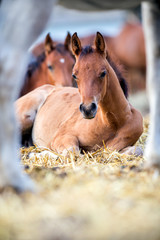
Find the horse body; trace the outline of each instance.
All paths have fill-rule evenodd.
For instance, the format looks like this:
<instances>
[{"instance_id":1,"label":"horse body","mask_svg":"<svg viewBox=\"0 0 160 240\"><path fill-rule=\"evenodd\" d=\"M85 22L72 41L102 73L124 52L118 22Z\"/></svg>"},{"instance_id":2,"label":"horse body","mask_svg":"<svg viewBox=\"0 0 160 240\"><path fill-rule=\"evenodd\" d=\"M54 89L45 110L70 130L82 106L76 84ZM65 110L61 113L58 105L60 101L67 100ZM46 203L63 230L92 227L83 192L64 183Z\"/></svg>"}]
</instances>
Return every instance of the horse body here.
<instances>
[{"instance_id":1,"label":"horse body","mask_svg":"<svg viewBox=\"0 0 160 240\"><path fill-rule=\"evenodd\" d=\"M71 73L72 73L72 68L74 63L74 59L71 53L70 48L70 39L71 37L69 33L68 33L64 42L64 44L59 43L55 43L48 34L45 39L44 48L40 55L38 56L36 61L29 64L22 89L21 90L20 96L22 96L38 87L43 85L45 84L49 84L57 86L72 86L73 84Z\"/></svg>"},{"instance_id":2,"label":"horse body","mask_svg":"<svg viewBox=\"0 0 160 240\"><path fill-rule=\"evenodd\" d=\"M103 146L103 139L106 146L107 146L117 150L120 150L127 146L132 145L136 142L141 133L142 129L142 120L141 115L137 113L135 109L131 107L129 103L125 99L125 103L122 110L121 108L121 104L118 106L119 110L114 105L112 109L109 105L109 110L105 109L105 111L100 105L95 118L91 119L84 119L78 108L81 102L81 99L77 89L69 88L59 88L54 90L50 96L46 100L45 104L41 107L36 116L33 131L33 142L39 146L43 146L59 152L63 152L63 150L73 148L77 149L81 148L88 151L95 150L99 147ZM122 136L119 130L124 124L125 126L126 136L127 140L123 139L123 129L122 132ZM115 88L111 94L115 95L116 93ZM140 130L136 126L140 124ZM128 129L128 133L127 134L126 124ZM132 131L131 129L131 125L128 125L132 123ZM110 100L114 101L114 97ZM122 95L124 94L120 89Z\"/></svg>"},{"instance_id":3,"label":"horse body","mask_svg":"<svg viewBox=\"0 0 160 240\"><path fill-rule=\"evenodd\" d=\"M108 136L112 133L110 127L103 123L101 118L99 118L100 110L96 117L91 120L84 119L78 108L81 102L80 96L77 89L69 88L65 89L59 88L60 89L55 89L52 93L47 99L45 103L39 111L36 117L33 130L33 140L36 144L40 146L44 146L58 151L59 152L63 152L63 150L73 148L77 149L80 147L87 151L93 150L99 146L102 146L102 139L107 140Z\"/></svg>"},{"instance_id":4,"label":"horse body","mask_svg":"<svg viewBox=\"0 0 160 240\"><path fill-rule=\"evenodd\" d=\"M114 39L113 44L113 48L112 48L118 58L122 63L128 67L141 69L139 68L141 68L145 69L146 65L146 61L145 46L143 30L141 24L137 23L135 24L131 23L127 23L122 30L119 35L117 35Z\"/></svg>"},{"instance_id":5,"label":"horse body","mask_svg":"<svg viewBox=\"0 0 160 240\"><path fill-rule=\"evenodd\" d=\"M146 86L146 60L145 47L144 36L142 27L140 23L127 23L119 34L113 38L111 40L109 43L114 55L115 55L120 62L121 63L125 66L126 70L127 70L126 75L129 85L130 92L133 93L137 91L144 90Z\"/></svg>"},{"instance_id":6,"label":"horse body","mask_svg":"<svg viewBox=\"0 0 160 240\"><path fill-rule=\"evenodd\" d=\"M72 88L54 88L47 98L35 117L35 120L33 128L33 141L35 144L53 149L61 153L67 149L74 149L78 150L81 148L88 151L98 149L96 148L103 145L103 140L107 147L118 150L118 151L132 145L137 141L143 130L141 114L130 105L125 96L120 85L118 77L106 58L105 48L99 52L100 45L104 43L103 37L98 33L96 38L97 44L94 48L86 48L81 50L80 42L77 36L73 35L73 50L76 57L76 63L73 70L73 76L77 76L78 80L77 81L79 90ZM17 106L25 104L26 100L29 95L23 96L23 101L17 100ZM35 100L35 95L36 94L30 94L30 100ZM43 93L39 93L36 97L41 98ZM104 76L100 76L104 71L108 73ZM38 93L39 89L38 89L33 92ZM37 110L39 107L39 103L37 103ZM22 113L20 110L19 114L21 117ZM30 106L32 111L33 105ZM78 50L74 48L78 46ZM76 51L80 51L78 55Z\"/></svg>"}]
</instances>

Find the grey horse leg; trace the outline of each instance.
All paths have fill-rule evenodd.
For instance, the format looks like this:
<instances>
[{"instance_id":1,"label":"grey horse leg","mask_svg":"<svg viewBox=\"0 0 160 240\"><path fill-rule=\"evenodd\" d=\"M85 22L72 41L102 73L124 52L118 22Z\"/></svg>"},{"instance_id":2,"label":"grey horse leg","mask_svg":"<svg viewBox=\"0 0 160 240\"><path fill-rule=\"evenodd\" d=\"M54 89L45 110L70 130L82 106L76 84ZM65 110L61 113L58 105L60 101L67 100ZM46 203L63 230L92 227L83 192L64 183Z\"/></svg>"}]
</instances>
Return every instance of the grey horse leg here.
<instances>
[{"instance_id":1,"label":"grey horse leg","mask_svg":"<svg viewBox=\"0 0 160 240\"><path fill-rule=\"evenodd\" d=\"M144 30L146 47L147 57L147 89L149 98L150 110L150 120L149 135L145 150L145 157L147 161L147 166L160 167L160 10L155 3L151 3L143 2L142 5L142 10Z\"/></svg>"},{"instance_id":2,"label":"grey horse leg","mask_svg":"<svg viewBox=\"0 0 160 240\"><path fill-rule=\"evenodd\" d=\"M18 150L19 142L18 130L14 110L13 103L17 96L21 85L21 81L27 58L26 57L26 52L28 48L41 32L46 24L53 8L55 0L29 0L25 1L19 0L6 0L1 2L0 15L0 30L1 34L0 45L0 113L0 188L9 185L21 191L26 190L33 190L33 183L27 175L23 174L19 164Z\"/></svg>"}]
</instances>

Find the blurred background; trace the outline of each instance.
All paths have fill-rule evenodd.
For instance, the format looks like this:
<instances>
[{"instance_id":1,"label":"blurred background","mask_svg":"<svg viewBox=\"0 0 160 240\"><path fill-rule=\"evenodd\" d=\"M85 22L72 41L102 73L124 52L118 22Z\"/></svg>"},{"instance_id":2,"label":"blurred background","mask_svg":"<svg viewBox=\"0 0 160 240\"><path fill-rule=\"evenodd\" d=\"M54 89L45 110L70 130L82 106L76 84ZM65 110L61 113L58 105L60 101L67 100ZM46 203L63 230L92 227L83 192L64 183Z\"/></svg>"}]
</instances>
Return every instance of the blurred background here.
<instances>
[{"instance_id":1,"label":"blurred background","mask_svg":"<svg viewBox=\"0 0 160 240\"><path fill-rule=\"evenodd\" d=\"M75 10L68 9L58 5L54 7L53 13L50 19L46 28L38 40L38 41L43 40L43 39L48 32L51 32L53 39L63 41L66 35L67 30L68 31L72 34L76 31L80 37L86 36L90 34L96 33L96 31L99 31L107 35L114 36L118 34L121 30L122 28L129 16L129 12L121 10L122 11L116 10L110 11L90 12L86 11L86 12ZM130 12L131 16L136 18L137 17Z\"/></svg>"},{"instance_id":2,"label":"blurred background","mask_svg":"<svg viewBox=\"0 0 160 240\"><path fill-rule=\"evenodd\" d=\"M129 95L129 99L133 106L140 110L143 115L145 115L149 112L148 106L148 102L145 89L146 77L145 49L143 34L142 24L141 19L141 10L140 6L134 9L130 10L114 10L94 12L72 10L58 5L54 7L53 13L45 29L36 41L32 45L30 48L30 52L38 44L44 41L46 35L49 31L53 41L63 42L66 36L68 31L72 34L77 31L79 37L83 39L85 44L93 42L89 41L88 43L88 37L92 36L91 38L93 41L93 35L98 31L102 33L106 37L106 41L108 46L115 57L122 66L123 68L123 73L128 83L130 96Z\"/></svg>"}]
</instances>

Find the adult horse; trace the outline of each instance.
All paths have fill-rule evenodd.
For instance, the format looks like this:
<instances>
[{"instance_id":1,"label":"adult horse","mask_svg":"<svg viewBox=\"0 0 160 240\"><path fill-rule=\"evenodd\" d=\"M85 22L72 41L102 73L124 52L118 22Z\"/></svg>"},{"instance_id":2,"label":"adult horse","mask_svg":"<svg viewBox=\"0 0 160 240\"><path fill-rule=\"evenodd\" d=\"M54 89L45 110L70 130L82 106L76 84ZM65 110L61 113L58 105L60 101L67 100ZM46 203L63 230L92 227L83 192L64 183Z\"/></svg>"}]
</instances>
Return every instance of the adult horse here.
<instances>
[{"instance_id":1,"label":"adult horse","mask_svg":"<svg viewBox=\"0 0 160 240\"><path fill-rule=\"evenodd\" d=\"M0 166L1 186L10 185L21 190L32 189L32 185L27 176L23 175L17 162L18 137L18 133L13 106L13 102L17 97L20 89L22 77L26 61L26 50L40 33L46 24L55 2L54 0L46 0L48 1L39 0L38 5L36 0L23 1L19 0L14 1L10 0L1 2L1 33L0 46L1 44L0 67L0 112L4 112L0 116ZM160 12L158 2L159 1L149 0L142 4L142 9L144 24L144 30L147 54L147 86L149 94L150 110L150 121L151 119L149 141L148 141L145 152L147 163L152 166L160 166L160 150L159 146L160 140L160 131L159 127L160 115L159 105L160 101L160 90L159 86L160 82L160 56L159 52L160 46ZM136 6L142 2L141 0L130 1L128 0L101 1L95 0L88 1L82 0L73 1L69 0L60 0L59 3L71 8L86 10L101 10L117 8L124 9Z\"/></svg>"},{"instance_id":2,"label":"adult horse","mask_svg":"<svg viewBox=\"0 0 160 240\"><path fill-rule=\"evenodd\" d=\"M20 97L36 88L45 84L51 84L57 86L73 86L72 71L73 66L75 61L73 57L72 53L70 49L71 36L70 33L68 33L63 44L61 43L55 43L52 39L48 33L46 36L45 41L41 51L36 58L36 60L32 62L28 65L26 75L25 73L25 78L24 83L21 90L20 95ZM33 49L34 53L40 52L39 47L38 50L37 49Z\"/></svg>"},{"instance_id":3,"label":"adult horse","mask_svg":"<svg viewBox=\"0 0 160 240\"><path fill-rule=\"evenodd\" d=\"M106 146L116 150L125 152L126 148L133 145L137 141L143 130L143 122L141 114L130 105L120 85L119 77L112 67L104 39L100 33L97 33L94 47L89 46L82 48L81 43L76 33L72 37L72 49L76 59L76 62L73 69L73 78L77 81L78 89L70 88L55 88L50 85L46 85L33 91L16 101L16 108L21 130L26 132L33 124L33 141L36 145L49 148L58 152L64 152L75 149L77 152L80 148L86 151L91 151L96 150L99 146L102 147L104 142ZM129 150L133 153L136 149L132 148Z\"/></svg>"}]
</instances>

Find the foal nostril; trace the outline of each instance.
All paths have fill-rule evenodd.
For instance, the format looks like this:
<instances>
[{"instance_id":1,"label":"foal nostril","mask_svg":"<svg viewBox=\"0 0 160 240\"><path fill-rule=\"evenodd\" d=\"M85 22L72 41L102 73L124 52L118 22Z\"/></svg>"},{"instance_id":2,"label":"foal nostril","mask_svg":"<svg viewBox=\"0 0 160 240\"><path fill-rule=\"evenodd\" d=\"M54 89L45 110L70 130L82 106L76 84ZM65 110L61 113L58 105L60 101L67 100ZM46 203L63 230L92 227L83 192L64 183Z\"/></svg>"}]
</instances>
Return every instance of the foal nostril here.
<instances>
[{"instance_id":1,"label":"foal nostril","mask_svg":"<svg viewBox=\"0 0 160 240\"><path fill-rule=\"evenodd\" d=\"M81 113L83 110L83 104L81 103L79 107Z\"/></svg>"},{"instance_id":2,"label":"foal nostril","mask_svg":"<svg viewBox=\"0 0 160 240\"><path fill-rule=\"evenodd\" d=\"M91 109L94 113L97 109L97 106L93 101L91 105Z\"/></svg>"}]
</instances>

